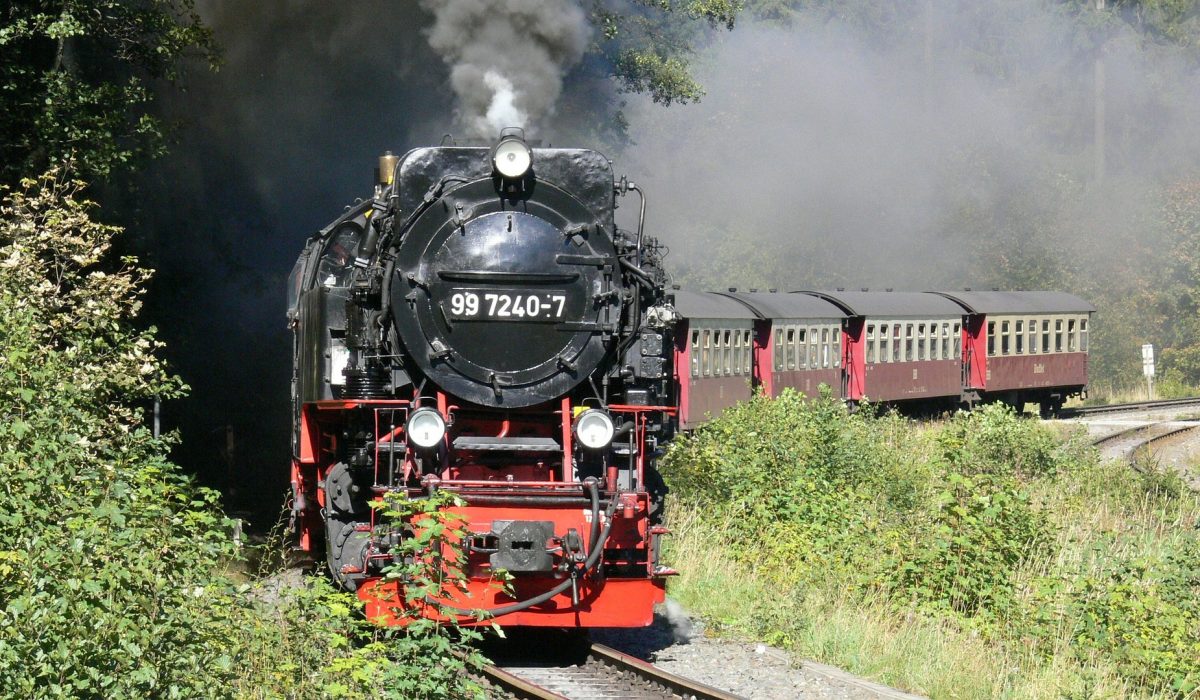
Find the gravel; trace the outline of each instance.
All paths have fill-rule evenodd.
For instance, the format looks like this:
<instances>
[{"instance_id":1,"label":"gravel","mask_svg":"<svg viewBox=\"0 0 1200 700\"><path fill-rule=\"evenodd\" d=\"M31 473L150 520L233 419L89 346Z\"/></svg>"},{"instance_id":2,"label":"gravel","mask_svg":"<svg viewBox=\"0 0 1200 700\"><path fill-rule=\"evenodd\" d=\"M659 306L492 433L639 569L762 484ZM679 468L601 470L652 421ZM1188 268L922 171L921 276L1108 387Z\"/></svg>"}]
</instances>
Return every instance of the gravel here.
<instances>
[{"instance_id":1,"label":"gravel","mask_svg":"<svg viewBox=\"0 0 1200 700\"><path fill-rule=\"evenodd\" d=\"M879 698L913 699L917 697L858 678L832 667L792 658L787 652L767 645L717 639L705 636L702 623L691 618L679 605L670 600L655 616L655 623L647 629L599 630L591 632L591 640L646 660L672 673L755 700L795 699L800 700L875 700Z\"/></svg>"}]
</instances>

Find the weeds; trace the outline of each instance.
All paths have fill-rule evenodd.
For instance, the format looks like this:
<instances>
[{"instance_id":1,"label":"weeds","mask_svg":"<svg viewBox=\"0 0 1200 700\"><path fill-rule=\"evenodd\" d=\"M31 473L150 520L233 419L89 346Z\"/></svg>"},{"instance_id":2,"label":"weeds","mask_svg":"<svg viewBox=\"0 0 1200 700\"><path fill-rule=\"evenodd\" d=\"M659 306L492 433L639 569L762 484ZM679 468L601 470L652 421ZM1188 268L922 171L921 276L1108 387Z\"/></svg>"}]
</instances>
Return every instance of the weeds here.
<instances>
[{"instance_id":1,"label":"weeds","mask_svg":"<svg viewBox=\"0 0 1200 700\"><path fill-rule=\"evenodd\" d=\"M827 396L810 402L787 392L777 399L758 398L731 411L673 446L663 467L677 501L672 525L679 534L670 553L683 574L671 592L726 631L751 635L934 697L1193 697L1200 672L1200 588L1196 572L1198 497L1160 469L1133 471L1122 465L1099 463L1097 453L1080 434L1057 437L1041 424L995 406L926 426L865 410L852 415Z\"/></svg>"}]
</instances>

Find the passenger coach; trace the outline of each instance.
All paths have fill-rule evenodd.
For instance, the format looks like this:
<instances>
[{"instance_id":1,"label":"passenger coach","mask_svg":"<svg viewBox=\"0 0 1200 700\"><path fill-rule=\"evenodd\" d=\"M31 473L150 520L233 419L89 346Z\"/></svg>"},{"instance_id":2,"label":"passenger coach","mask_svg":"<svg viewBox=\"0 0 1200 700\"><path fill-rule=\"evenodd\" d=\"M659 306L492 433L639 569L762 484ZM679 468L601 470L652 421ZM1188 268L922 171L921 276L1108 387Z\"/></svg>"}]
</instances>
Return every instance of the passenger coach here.
<instances>
[{"instance_id":1,"label":"passenger coach","mask_svg":"<svg viewBox=\"0 0 1200 700\"><path fill-rule=\"evenodd\" d=\"M1026 403L1037 403L1043 416L1058 412L1068 398L1086 394L1089 321L1094 307L1076 296L1060 292L929 292L807 291L782 294L732 291L719 293L675 292L676 308L683 318L676 334L676 376L681 428L691 428L752 395L756 388L773 397L790 388L812 397L824 383L834 396L850 401L865 400L927 411L971 406L980 402L1003 402L1022 410Z\"/></svg>"},{"instance_id":2,"label":"passenger coach","mask_svg":"<svg viewBox=\"0 0 1200 700\"><path fill-rule=\"evenodd\" d=\"M1094 306L1078 297L1064 292L1024 291L962 291L936 293L961 305L966 313L964 396L968 401L1001 401L1020 408L1026 403L1038 403L1043 416L1057 413L1069 397L1086 395L1090 314L1095 311Z\"/></svg>"}]
</instances>

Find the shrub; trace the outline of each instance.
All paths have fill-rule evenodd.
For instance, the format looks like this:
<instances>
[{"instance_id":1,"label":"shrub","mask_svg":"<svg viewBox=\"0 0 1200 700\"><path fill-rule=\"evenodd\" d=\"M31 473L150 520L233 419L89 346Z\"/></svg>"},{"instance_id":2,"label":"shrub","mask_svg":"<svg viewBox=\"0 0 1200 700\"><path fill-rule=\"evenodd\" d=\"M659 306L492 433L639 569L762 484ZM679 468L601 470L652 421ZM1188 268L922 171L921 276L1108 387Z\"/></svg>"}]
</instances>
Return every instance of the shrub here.
<instances>
[{"instance_id":1,"label":"shrub","mask_svg":"<svg viewBox=\"0 0 1200 700\"><path fill-rule=\"evenodd\" d=\"M341 693L401 698L399 678L425 684L429 696L477 696L458 658L445 655L459 648L452 635L432 634L390 644L395 634L368 625L357 611L357 600L320 579L269 594L268 583L236 584L226 568L242 556L232 540L232 522L221 515L216 493L195 486L167 459L171 440L154 438L142 424L142 411L132 407L138 399L179 396L184 387L158 360L153 329L137 330L134 323L147 273L128 257L115 262L106 258L115 230L91 220L88 203L77 200L79 187L52 174L5 197L0 214L0 400L0 692L16 697L314 697ZM425 665L404 665L422 654L451 672L429 679Z\"/></svg>"},{"instance_id":2,"label":"shrub","mask_svg":"<svg viewBox=\"0 0 1200 700\"><path fill-rule=\"evenodd\" d=\"M1200 540L1192 536L1159 561L1132 561L1114 569L1106 577L1085 579L1075 604L1078 621L1074 636L1079 654L1102 654L1115 661L1122 674L1147 687L1187 696L1200 690Z\"/></svg>"}]
</instances>

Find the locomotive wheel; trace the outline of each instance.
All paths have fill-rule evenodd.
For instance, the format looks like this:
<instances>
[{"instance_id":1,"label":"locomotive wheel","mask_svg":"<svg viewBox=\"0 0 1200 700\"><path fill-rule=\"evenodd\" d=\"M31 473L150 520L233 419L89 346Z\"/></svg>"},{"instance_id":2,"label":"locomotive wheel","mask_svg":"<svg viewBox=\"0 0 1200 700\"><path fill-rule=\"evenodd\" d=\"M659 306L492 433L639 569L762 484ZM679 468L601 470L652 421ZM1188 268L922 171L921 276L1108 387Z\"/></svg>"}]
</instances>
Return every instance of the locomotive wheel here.
<instances>
[{"instance_id":1,"label":"locomotive wheel","mask_svg":"<svg viewBox=\"0 0 1200 700\"><path fill-rule=\"evenodd\" d=\"M369 512L368 497L369 489L356 481L354 472L344 463L338 463L330 471L326 478L324 486L326 494L326 501L330 508L332 517L336 517L348 520L355 516Z\"/></svg>"},{"instance_id":2,"label":"locomotive wheel","mask_svg":"<svg viewBox=\"0 0 1200 700\"><path fill-rule=\"evenodd\" d=\"M336 582L344 589L354 591L362 577L360 573L344 572L345 568L356 569L360 572L365 571L366 554L370 533L357 530L358 522L338 520L330 517L326 522L327 551L327 561L331 575Z\"/></svg>"}]
</instances>

